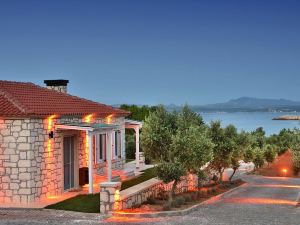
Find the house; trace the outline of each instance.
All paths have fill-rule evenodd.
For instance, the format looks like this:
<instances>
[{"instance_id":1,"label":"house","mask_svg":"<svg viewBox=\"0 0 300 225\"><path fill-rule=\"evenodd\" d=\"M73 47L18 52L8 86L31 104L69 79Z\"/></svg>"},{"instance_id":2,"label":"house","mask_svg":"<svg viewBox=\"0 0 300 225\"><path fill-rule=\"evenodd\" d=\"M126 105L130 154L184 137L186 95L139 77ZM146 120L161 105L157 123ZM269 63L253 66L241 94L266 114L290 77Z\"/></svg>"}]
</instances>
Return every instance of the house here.
<instances>
[{"instance_id":1,"label":"house","mask_svg":"<svg viewBox=\"0 0 300 225\"><path fill-rule=\"evenodd\" d=\"M125 161L125 128L134 128L136 132L136 166L139 167L140 160L139 153L139 130L141 123L124 119L130 112L67 94L67 88L68 80L45 80L46 88L31 83L7 81L0 81L0 203L31 203L77 189L88 182L88 193L93 193L94 182L97 176L106 176L108 181L112 181L112 170L122 169Z\"/></svg>"}]
</instances>

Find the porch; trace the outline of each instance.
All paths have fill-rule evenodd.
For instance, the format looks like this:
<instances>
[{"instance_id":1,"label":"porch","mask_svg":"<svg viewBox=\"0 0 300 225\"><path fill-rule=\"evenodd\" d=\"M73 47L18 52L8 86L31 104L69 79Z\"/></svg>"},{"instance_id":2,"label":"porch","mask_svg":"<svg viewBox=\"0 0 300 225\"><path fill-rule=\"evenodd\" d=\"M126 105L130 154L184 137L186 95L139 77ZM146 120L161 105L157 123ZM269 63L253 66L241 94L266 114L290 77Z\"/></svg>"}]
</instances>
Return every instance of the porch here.
<instances>
[{"instance_id":1,"label":"porch","mask_svg":"<svg viewBox=\"0 0 300 225\"><path fill-rule=\"evenodd\" d=\"M63 173L64 191L72 191L81 190L86 193L90 193L90 194L99 192L98 183L105 181L121 181L132 178L137 175L141 169L144 169L144 159L143 155L139 150L139 133L142 123L137 121L129 120L125 120L125 122L121 124L103 123L96 123L56 124L54 129L64 132L74 131L85 133L85 138L84 145L86 158L85 161L88 167L79 167L78 158L73 156L79 153L74 153L74 142L72 148L72 140L65 144L64 140L63 149L64 171ZM125 129L135 129L136 157L134 163L124 164L126 159L125 148ZM82 183L80 180L80 169L85 169L84 173L86 177L84 179L88 182Z\"/></svg>"}]
</instances>

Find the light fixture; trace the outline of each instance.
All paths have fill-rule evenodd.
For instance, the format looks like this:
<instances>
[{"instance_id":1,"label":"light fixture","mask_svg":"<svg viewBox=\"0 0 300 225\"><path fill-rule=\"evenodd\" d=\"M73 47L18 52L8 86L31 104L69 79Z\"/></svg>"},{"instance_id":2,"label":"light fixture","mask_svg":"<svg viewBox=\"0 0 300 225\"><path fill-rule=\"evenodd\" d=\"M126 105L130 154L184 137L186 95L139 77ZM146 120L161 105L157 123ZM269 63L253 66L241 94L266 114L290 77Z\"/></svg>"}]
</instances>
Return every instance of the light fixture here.
<instances>
[{"instance_id":1,"label":"light fixture","mask_svg":"<svg viewBox=\"0 0 300 225\"><path fill-rule=\"evenodd\" d=\"M49 139L53 139L54 137L54 132L52 131L50 131L48 135L49 135Z\"/></svg>"}]
</instances>

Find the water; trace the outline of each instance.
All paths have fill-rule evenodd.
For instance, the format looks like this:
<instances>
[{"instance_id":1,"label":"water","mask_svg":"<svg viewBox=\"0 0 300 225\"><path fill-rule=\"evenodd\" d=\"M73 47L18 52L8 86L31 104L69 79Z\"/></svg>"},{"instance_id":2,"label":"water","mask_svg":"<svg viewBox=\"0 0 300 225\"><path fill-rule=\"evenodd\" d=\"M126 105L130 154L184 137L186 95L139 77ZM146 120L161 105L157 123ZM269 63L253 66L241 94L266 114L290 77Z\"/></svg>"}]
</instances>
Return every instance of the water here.
<instances>
[{"instance_id":1,"label":"water","mask_svg":"<svg viewBox=\"0 0 300 225\"><path fill-rule=\"evenodd\" d=\"M252 131L259 127L263 127L266 132L266 135L269 135L279 133L280 129L287 128L293 129L294 128L300 128L300 121L284 120L271 120L275 117L286 115L297 115L297 113L291 113L269 112L237 112L235 113L200 113L206 123L216 120L221 120L223 126L231 124L235 125L239 131L243 130L248 131Z\"/></svg>"}]
</instances>

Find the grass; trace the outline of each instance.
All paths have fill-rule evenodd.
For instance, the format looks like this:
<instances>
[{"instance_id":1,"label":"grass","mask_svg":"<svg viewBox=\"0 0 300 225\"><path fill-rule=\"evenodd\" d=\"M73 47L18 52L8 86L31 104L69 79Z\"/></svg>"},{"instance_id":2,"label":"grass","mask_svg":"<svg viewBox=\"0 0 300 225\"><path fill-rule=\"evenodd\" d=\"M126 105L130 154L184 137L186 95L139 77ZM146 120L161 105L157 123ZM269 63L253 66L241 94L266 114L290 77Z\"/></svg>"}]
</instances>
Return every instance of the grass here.
<instances>
[{"instance_id":1,"label":"grass","mask_svg":"<svg viewBox=\"0 0 300 225\"><path fill-rule=\"evenodd\" d=\"M100 195L98 194L90 194L86 195L79 195L77 196L63 201L46 207L48 209L53 209L60 210L73 211L89 213L99 213L100 207ZM155 170L154 168L149 168L151 169L144 170L142 175L139 176L130 180L123 182L122 183L121 190L123 190L143 182L152 178L156 177Z\"/></svg>"},{"instance_id":2,"label":"grass","mask_svg":"<svg viewBox=\"0 0 300 225\"><path fill-rule=\"evenodd\" d=\"M155 177L156 177L155 169L154 167L152 168L147 169L143 171L142 172L144 173L139 176L130 180L122 182L121 190L123 190L136 185L143 182Z\"/></svg>"}]
</instances>

